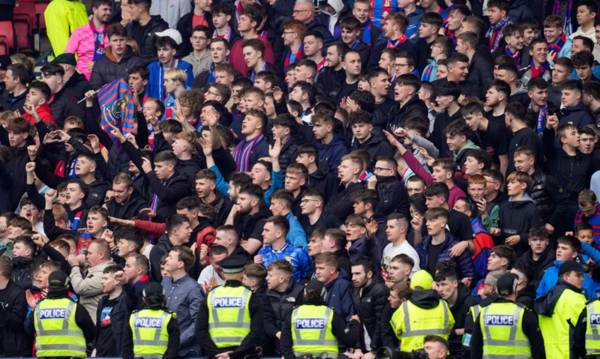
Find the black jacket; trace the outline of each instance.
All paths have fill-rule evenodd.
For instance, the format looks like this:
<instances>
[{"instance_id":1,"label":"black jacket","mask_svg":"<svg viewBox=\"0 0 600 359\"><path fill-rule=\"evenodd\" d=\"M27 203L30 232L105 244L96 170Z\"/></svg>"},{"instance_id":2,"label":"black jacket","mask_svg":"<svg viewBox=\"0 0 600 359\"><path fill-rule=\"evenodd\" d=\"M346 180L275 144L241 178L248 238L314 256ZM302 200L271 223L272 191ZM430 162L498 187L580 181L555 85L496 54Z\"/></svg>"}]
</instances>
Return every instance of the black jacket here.
<instances>
[{"instance_id":1,"label":"black jacket","mask_svg":"<svg viewBox=\"0 0 600 359\"><path fill-rule=\"evenodd\" d=\"M33 258L29 257L20 257L13 257L12 259L13 269L11 273L11 281L18 286L23 289L28 289L31 285L32 278L31 277L32 266L33 262Z\"/></svg>"},{"instance_id":2,"label":"black jacket","mask_svg":"<svg viewBox=\"0 0 600 359\"><path fill-rule=\"evenodd\" d=\"M377 180L376 189L379 199L375 208L375 217L378 219L385 219L390 213L397 212L403 214L408 218L409 212L409 200L408 193L404 184L397 176L377 176Z\"/></svg>"},{"instance_id":3,"label":"black jacket","mask_svg":"<svg viewBox=\"0 0 600 359\"><path fill-rule=\"evenodd\" d=\"M283 330L284 323L291 313L294 308L301 303L303 292L303 286L290 281L289 285L285 292L280 292L273 290L267 290L265 295L269 305L270 306L263 311L264 315L264 329L267 336L272 340L276 340L275 334L278 332Z\"/></svg>"},{"instance_id":4,"label":"black jacket","mask_svg":"<svg viewBox=\"0 0 600 359\"><path fill-rule=\"evenodd\" d=\"M211 203L208 204L213 207L217 214L215 219L215 223L219 225L223 224L226 220L229 213L233 205L233 203L229 198L225 197L218 192L216 192L216 196L215 200Z\"/></svg>"},{"instance_id":5,"label":"black jacket","mask_svg":"<svg viewBox=\"0 0 600 359\"><path fill-rule=\"evenodd\" d=\"M338 182L337 177L335 172L329 171L325 167L321 166L313 174L309 174L309 178L307 186L309 188L314 188L322 194L327 202L337 191L338 187Z\"/></svg>"},{"instance_id":6,"label":"black jacket","mask_svg":"<svg viewBox=\"0 0 600 359\"><path fill-rule=\"evenodd\" d=\"M28 156L26 146L19 148L10 148L11 157L5 166L5 174L9 175L10 183L5 183L6 185L10 184L9 193L9 197L10 199L8 203L1 203L0 208L6 208L7 211L13 211L16 209L23 194L26 190L26 179L25 164L30 161Z\"/></svg>"},{"instance_id":7,"label":"black jacket","mask_svg":"<svg viewBox=\"0 0 600 359\"><path fill-rule=\"evenodd\" d=\"M27 334L24 329L24 323L28 308L25 296L24 290L11 281L9 281L5 289L0 289L0 356L5 357L26 357L31 356L32 340L32 336Z\"/></svg>"},{"instance_id":8,"label":"black jacket","mask_svg":"<svg viewBox=\"0 0 600 359\"><path fill-rule=\"evenodd\" d=\"M105 53L99 60L95 62L90 79L90 84L93 89L98 89L102 86L114 80L122 78L126 79L129 70L136 66L145 64L145 61L140 57L134 54L131 48L127 46L127 50L122 59L117 62L112 53L110 48L107 48Z\"/></svg>"},{"instance_id":9,"label":"black jacket","mask_svg":"<svg viewBox=\"0 0 600 359\"><path fill-rule=\"evenodd\" d=\"M533 184L529 190L529 194L534 201L540 215L544 222L548 222L555 208L555 202L554 198L556 193L557 185L553 177L539 170L537 170L532 174Z\"/></svg>"},{"instance_id":10,"label":"black jacket","mask_svg":"<svg viewBox=\"0 0 600 359\"><path fill-rule=\"evenodd\" d=\"M135 217L139 215L139 210L146 207L146 202L142 199L137 196L137 193L133 192L128 200L121 204L117 203L113 198L108 202L107 207L109 215L110 216L123 219L130 219Z\"/></svg>"},{"instance_id":11,"label":"black jacket","mask_svg":"<svg viewBox=\"0 0 600 359\"><path fill-rule=\"evenodd\" d=\"M328 98L334 100L336 99L341 89L343 80L345 79L345 74L344 70L336 70L330 67L325 67L317 74L316 87L317 91L320 95Z\"/></svg>"},{"instance_id":12,"label":"black jacket","mask_svg":"<svg viewBox=\"0 0 600 359\"><path fill-rule=\"evenodd\" d=\"M473 56L470 63L467 78L462 92L469 96L473 96L479 98L483 98L489 84L493 79L492 75L493 65L483 56L477 52Z\"/></svg>"},{"instance_id":13,"label":"black jacket","mask_svg":"<svg viewBox=\"0 0 600 359\"><path fill-rule=\"evenodd\" d=\"M578 105L570 107L566 107L560 110L558 114L559 118L559 124L562 124L570 122L574 124L580 129L586 125L594 123L594 121L588 107L583 104L584 103L579 103Z\"/></svg>"},{"instance_id":14,"label":"black jacket","mask_svg":"<svg viewBox=\"0 0 600 359\"><path fill-rule=\"evenodd\" d=\"M178 200L190 194L191 190L188 180L185 176L180 175L176 172L168 179L165 181L160 181L154 172L150 172L144 175L147 180L148 180L150 192L156 194L158 198L157 214L157 218L166 220L168 218L176 212L175 205Z\"/></svg>"},{"instance_id":15,"label":"black jacket","mask_svg":"<svg viewBox=\"0 0 600 359\"><path fill-rule=\"evenodd\" d=\"M518 255L526 251L528 244L528 235L529 229L533 226L541 223L541 218L533 201L528 195L522 201L508 201L501 204L499 212L500 220L499 225L502 230L500 236L503 241L508 237L515 235L520 235L520 240L513 248Z\"/></svg>"},{"instance_id":16,"label":"black jacket","mask_svg":"<svg viewBox=\"0 0 600 359\"><path fill-rule=\"evenodd\" d=\"M395 127L400 127L404 124L404 120L406 116L410 115L411 118L419 118L423 120L428 126L429 122L428 117L428 111L426 106L422 100L421 100L415 95L403 106L397 103L391 111L390 120L388 124L388 128Z\"/></svg>"},{"instance_id":17,"label":"black jacket","mask_svg":"<svg viewBox=\"0 0 600 359\"><path fill-rule=\"evenodd\" d=\"M362 183L359 182L355 183L350 183L345 187L341 188L339 192L333 195L328 201L324 211L326 213L337 217L341 219L344 219L353 212L353 197L356 192L362 190L364 187Z\"/></svg>"},{"instance_id":18,"label":"black jacket","mask_svg":"<svg viewBox=\"0 0 600 359\"><path fill-rule=\"evenodd\" d=\"M125 285L120 296L112 300L107 296L102 297L98 305L96 324L96 336L95 340L96 356L101 357L115 357L122 356L124 352L123 345L124 340L125 328L129 326L129 319L131 312L137 304L138 300L135 294L135 289L130 285Z\"/></svg>"},{"instance_id":19,"label":"black jacket","mask_svg":"<svg viewBox=\"0 0 600 359\"><path fill-rule=\"evenodd\" d=\"M76 116L83 119L85 115L84 103L78 103L79 101L87 91L91 89L90 84L84 76L76 72L70 78L59 92L54 95L54 98L50 105L53 116L58 128L62 128L65 119L70 116Z\"/></svg>"},{"instance_id":20,"label":"black jacket","mask_svg":"<svg viewBox=\"0 0 600 359\"><path fill-rule=\"evenodd\" d=\"M550 170L559 185L557 193L556 203L566 202L575 204L580 191L589 187L592 165L592 159L590 155L585 155L578 151L575 156L569 156L561 148L555 151L553 158L550 161ZM548 130L544 132L544 142L547 142L546 138Z\"/></svg>"},{"instance_id":21,"label":"black jacket","mask_svg":"<svg viewBox=\"0 0 600 359\"><path fill-rule=\"evenodd\" d=\"M155 43L155 33L165 30L169 27L166 21L165 21L158 15L152 15L150 22L145 26L141 26L137 21L130 22L127 26L127 33L128 37L131 37L138 43L140 51L140 56L147 61L154 59L157 55L154 43Z\"/></svg>"},{"instance_id":22,"label":"black jacket","mask_svg":"<svg viewBox=\"0 0 600 359\"><path fill-rule=\"evenodd\" d=\"M85 199L84 205L86 208L90 208L94 206L99 206L103 205L106 191L109 189L109 184L102 180L95 180L95 181L87 185L87 195Z\"/></svg>"},{"instance_id":23,"label":"black jacket","mask_svg":"<svg viewBox=\"0 0 600 359\"><path fill-rule=\"evenodd\" d=\"M161 271L160 267L161 259L170 251L173 246L168 237L169 236L165 234L159 238L158 243L152 247L149 258L150 264L150 272L152 280L155 281L160 282L162 279Z\"/></svg>"},{"instance_id":24,"label":"black jacket","mask_svg":"<svg viewBox=\"0 0 600 359\"><path fill-rule=\"evenodd\" d=\"M376 330L379 321L381 321L384 308L388 303L387 297L388 299L389 290L382 282L374 280L372 283L362 288L354 288L353 292L354 306L362 324L363 324L372 339L375 335Z\"/></svg>"},{"instance_id":25,"label":"black jacket","mask_svg":"<svg viewBox=\"0 0 600 359\"><path fill-rule=\"evenodd\" d=\"M555 258L555 253L554 249L549 245L536 262L533 258L531 250L528 250L519 257L516 262L516 266L529 270L528 277L530 278L529 282L533 287L537 288L538 285L543 276L545 269L553 265Z\"/></svg>"},{"instance_id":26,"label":"black jacket","mask_svg":"<svg viewBox=\"0 0 600 359\"><path fill-rule=\"evenodd\" d=\"M455 320L455 324L449 338L451 352L456 353L462 353L463 349L461 342L462 335L457 335L455 331L458 329L465 329L465 320L470 307L476 303L475 298L471 296L469 288L460 283L459 284L457 298L454 305L449 306Z\"/></svg>"},{"instance_id":27,"label":"black jacket","mask_svg":"<svg viewBox=\"0 0 600 359\"><path fill-rule=\"evenodd\" d=\"M365 142L361 143L354 138L352 142L351 151L360 150L366 151L369 155L370 162L367 167L372 170L374 166L376 159L381 156L393 157L395 150L380 133L373 133Z\"/></svg>"}]
</instances>

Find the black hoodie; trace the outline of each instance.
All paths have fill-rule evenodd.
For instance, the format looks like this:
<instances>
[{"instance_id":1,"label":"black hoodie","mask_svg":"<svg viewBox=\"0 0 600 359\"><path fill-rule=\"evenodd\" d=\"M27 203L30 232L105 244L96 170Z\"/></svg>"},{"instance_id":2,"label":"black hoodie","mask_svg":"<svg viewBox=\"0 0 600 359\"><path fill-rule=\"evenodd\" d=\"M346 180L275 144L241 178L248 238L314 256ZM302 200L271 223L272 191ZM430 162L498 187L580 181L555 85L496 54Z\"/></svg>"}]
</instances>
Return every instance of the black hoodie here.
<instances>
[{"instance_id":1,"label":"black hoodie","mask_svg":"<svg viewBox=\"0 0 600 359\"><path fill-rule=\"evenodd\" d=\"M531 249L528 250L519 257L516 262L516 266L525 269L529 270L530 285L536 288L543 276L545 269L553 265L555 257L555 252L553 247L548 246L537 261L533 260Z\"/></svg>"},{"instance_id":2,"label":"black hoodie","mask_svg":"<svg viewBox=\"0 0 600 359\"><path fill-rule=\"evenodd\" d=\"M23 324L25 320L28 306L25 297L24 291L11 281L9 281L5 289L0 289L0 356L5 357L27 357L31 355L32 336L25 333Z\"/></svg>"}]
</instances>

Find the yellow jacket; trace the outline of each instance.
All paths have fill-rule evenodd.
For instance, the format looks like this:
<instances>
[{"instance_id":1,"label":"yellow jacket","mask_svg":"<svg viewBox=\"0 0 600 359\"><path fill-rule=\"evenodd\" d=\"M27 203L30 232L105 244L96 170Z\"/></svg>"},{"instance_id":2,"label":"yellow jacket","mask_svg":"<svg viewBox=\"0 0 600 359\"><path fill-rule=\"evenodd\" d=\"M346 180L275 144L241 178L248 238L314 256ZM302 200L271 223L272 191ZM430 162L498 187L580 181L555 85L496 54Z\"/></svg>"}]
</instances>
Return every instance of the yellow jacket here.
<instances>
[{"instance_id":1,"label":"yellow jacket","mask_svg":"<svg viewBox=\"0 0 600 359\"><path fill-rule=\"evenodd\" d=\"M68 41L72 33L78 28L88 23L88 17L85 5L79 1L61 0L53 0L45 10L44 14L47 30L47 34L53 50L54 56L58 56L64 52Z\"/></svg>"}]
</instances>

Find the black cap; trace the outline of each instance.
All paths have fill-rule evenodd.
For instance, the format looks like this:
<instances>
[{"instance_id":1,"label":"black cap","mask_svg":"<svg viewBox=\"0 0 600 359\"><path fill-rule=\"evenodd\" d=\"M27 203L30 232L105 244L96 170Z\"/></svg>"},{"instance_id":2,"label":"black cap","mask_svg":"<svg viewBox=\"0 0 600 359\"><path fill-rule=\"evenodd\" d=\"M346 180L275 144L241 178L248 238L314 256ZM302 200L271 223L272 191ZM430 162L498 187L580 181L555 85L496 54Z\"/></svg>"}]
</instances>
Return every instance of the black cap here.
<instances>
[{"instance_id":1,"label":"black cap","mask_svg":"<svg viewBox=\"0 0 600 359\"><path fill-rule=\"evenodd\" d=\"M223 269L223 273L232 274L241 273L243 270L245 265L248 263L247 258L241 255L232 255L222 260L219 264Z\"/></svg>"},{"instance_id":2,"label":"black cap","mask_svg":"<svg viewBox=\"0 0 600 359\"><path fill-rule=\"evenodd\" d=\"M49 276L48 282L49 286L49 290L66 290L68 285L68 277L66 273L61 270L59 270L52 272Z\"/></svg>"},{"instance_id":3,"label":"black cap","mask_svg":"<svg viewBox=\"0 0 600 359\"><path fill-rule=\"evenodd\" d=\"M498 294L502 296L508 296L514 293L516 289L518 283L518 279L517 275L509 272L502 275L497 281L496 285Z\"/></svg>"},{"instance_id":4,"label":"black cap","mask_svg":"<svg viewBox=\"0 0 600 359\"><path fill-rule=\"evenodd\" d=\"M306 291L310 292L321 293L323 289L324 286L323 283L322 283L316 279L313 279L306 283L305 287Z\"/></svg>"},{"instance_id":5,"label":"black cap","mask_svg":"<svg viewBox=\"0 0 600 359\"><path fill-rule=\"evenodd\" d=\"M561 276L566 273L568 273L574 271L579 273L583 273L584 271L583 267L578 263L573 261L565 261L561 266L559 270L559 276Z\"/></svg>"},{"instance_id":6,"label":"black cap","mask_svg":"<svg viewBox=\"0 0 600 359\"><path fill-rule=\"evenodd\" d=\"M66 64L74 66L76 66L77 62L74 54L72 53L63 53L55 58L52 62L54 64Z\"/></svg>"},{"instance_id":7,"label":"black cap","mask_svg":"<svg viewBox=\"0 0 600 359\"><path fill-rule=\"evenodd\" d=\"M143 290L143 294L144 298L153 297L159 297L163 296L163 288L159 283L155 282L150 282L145 286Z\"/></svg>"},{"instance_id":8,"label":"black cap","mask_svg":"<svg viewBox=\"0 0 600 359\"><path fill-rule=\"evenodd\" d=\"M6 70L7 68L11 63L10 57L7 55L4 55L0 56L0 70Z\"/></svg>"}]
</instances>

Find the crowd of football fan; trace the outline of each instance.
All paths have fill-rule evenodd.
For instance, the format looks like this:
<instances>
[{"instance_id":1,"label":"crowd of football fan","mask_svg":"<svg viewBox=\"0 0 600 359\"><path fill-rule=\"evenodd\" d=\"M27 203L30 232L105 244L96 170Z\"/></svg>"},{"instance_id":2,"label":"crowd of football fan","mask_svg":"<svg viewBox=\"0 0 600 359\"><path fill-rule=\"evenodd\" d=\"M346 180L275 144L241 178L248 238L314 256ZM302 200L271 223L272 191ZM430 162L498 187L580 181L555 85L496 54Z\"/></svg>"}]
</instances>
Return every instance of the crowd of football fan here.
<instances>
[{"instance_id":1,"label":"crowd of football fan","mask_svg":"<svg viewBox=\"0 0 600 359\"><path fill-rule=\"evenodd\" d=\"M165 358L346 357L356 359L381 357L466 358L580 358L600 355L600 180L600 19L597 1L331 0L120 0L52 0L44 13L50 56L25 49L0 58L0 356ZM0 0L0 20L10 20L14 5Z\"/></svg>"}]
</instances>

